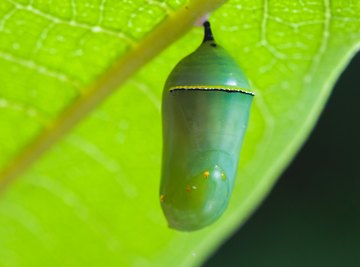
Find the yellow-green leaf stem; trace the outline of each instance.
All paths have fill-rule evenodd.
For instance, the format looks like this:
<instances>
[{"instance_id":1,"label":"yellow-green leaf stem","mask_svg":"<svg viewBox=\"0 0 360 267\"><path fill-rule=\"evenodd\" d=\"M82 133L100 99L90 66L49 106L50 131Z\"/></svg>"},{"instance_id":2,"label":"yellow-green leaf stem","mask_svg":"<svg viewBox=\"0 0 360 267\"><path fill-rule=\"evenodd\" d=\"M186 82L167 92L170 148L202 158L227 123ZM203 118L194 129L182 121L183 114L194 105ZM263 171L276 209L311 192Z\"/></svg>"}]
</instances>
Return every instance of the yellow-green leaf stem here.
<instances>
[{"instance_id":1,"label":"yellow-green leaf stem","mask_svg":"<svg viewBox=\"0 0 360 267\"><path fill-rule=\"evenodd\" d=\"M108 96L122 84L134 73L151 59L186 32L194 25L195 21L213 10L225 1L223 0L216 0L208 1L200 0L191 1L178 11L171 14L152 32L140 42L133 45L129 52L122 56L110 66L108 70L102 75L72 103L67 107L61 115L53 121L50 124L28 147L8 163L8 164L0 173L0 190L4 190L11 180L17 177L24 171L55 143L88 114Z\"/></svg>"}]
</instances>

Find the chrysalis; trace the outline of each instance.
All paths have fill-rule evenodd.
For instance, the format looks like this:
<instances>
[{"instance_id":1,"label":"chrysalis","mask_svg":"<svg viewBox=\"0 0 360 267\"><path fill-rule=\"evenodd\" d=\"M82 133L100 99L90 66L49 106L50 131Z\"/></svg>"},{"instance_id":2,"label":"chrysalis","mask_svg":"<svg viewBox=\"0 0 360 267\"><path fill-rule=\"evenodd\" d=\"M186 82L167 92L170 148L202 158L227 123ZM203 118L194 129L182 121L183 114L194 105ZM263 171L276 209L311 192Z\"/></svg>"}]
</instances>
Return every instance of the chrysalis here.
<instances>
[{"instance_id":1,"label":"chrysalis","mask_svg":"<svg viewBox=\"0 0 360 267\"><path fill-rule=\"evenodd\" d=\"M179 62L167 79L163 93L162 111L163 127L163 147L162 174L160 190L160 202L170 228L182 231L194 231L209 225L219 218L227 207L233 188L238 164L240 151L247 126L250 107L254 94L250 90L249 84L243 72L232 57L221 47L216 44L212 35L209 22L204 23L205 34L203 42L197 50Z\"/></svg>"}]
</instances>

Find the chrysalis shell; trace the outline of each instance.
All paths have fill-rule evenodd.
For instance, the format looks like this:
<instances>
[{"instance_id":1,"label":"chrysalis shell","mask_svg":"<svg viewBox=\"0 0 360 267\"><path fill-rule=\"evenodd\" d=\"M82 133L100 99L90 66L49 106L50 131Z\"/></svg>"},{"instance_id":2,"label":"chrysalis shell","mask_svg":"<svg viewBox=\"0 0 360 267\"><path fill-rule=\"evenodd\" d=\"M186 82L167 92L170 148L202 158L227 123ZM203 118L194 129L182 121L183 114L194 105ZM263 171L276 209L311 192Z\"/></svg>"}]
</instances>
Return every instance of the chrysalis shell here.
<instances>
[{"instance_id":1,"label":"chrysalis shell","mask_svg":"<svg viewBox=\"0 0 360 267\"><path fill-rule=\"evenodd\" d=\"M211 224L221 216L228 205L234 184L242 144L248 121L250 107L254 95L250 90L249 84L243 72L232 57L221 47L216 44L212 36L209 22L204 22L205 34L204 41L197 50L179 62L173 70L166 82L163 94L162 110L163 128L163 149L162 172L160 191L160 200L163 211L170 227L182 231L192 231L200 229Z\"/></svg>"}]
</instances>

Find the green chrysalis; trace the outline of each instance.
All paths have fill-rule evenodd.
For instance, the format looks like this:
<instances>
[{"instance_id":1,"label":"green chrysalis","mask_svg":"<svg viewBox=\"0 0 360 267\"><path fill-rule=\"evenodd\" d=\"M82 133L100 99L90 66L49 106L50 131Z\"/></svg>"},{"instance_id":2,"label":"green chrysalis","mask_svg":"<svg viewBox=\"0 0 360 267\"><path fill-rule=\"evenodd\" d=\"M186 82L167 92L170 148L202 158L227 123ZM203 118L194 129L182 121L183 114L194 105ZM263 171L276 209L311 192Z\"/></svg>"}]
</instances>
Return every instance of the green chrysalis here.
<instances>
[{"instance_id":1,"label":"green chrysalis","mask_svg":"<svg viewBox=\"0 0 360 267\"><path fill-rule=\"evenodd\" d=\"M209 22L204 22L205 36L203 42L197 50L179 62L173 70L166 82L163 93L162 111L163 125L163 149L162 172L160 191L160 200L162 208L170 228L183 231L194 231L209 225L219 218L227 207L233 188L238 164L240 151L248 121L250 107L254 95L244 74L233 58L221 47L216 44L212 35Z\"/></svg>"}]
</instances>

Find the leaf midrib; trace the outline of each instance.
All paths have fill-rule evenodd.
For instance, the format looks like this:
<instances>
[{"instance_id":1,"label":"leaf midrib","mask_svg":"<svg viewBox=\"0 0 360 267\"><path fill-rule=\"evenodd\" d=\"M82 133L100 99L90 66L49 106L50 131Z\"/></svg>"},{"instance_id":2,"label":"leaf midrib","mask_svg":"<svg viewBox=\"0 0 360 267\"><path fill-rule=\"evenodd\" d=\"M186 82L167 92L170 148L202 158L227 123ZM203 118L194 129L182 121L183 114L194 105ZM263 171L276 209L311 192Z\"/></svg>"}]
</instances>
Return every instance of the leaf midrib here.
<instances>
[{"instance_id":1,"label":"leaf midrib","mask_svg":"<svg viewBox=\"0 0 360 267\"><path fill-rule=\"evenodd\" d=\"M62 112L56 120L40 134L29 145L10 161L0 173L0 193L4 192L13 181L38 161L40 157L54 145L76 125L80 122L105 99L110 95L138 70L172 43L187 32L194 24L197 19L214 10L227 0L194 0L169 16L155 29L139 43L135 44L126 54L120 57L96 80L84 91L85 93L81 95Z\"/></svg>"}]
</instances>

